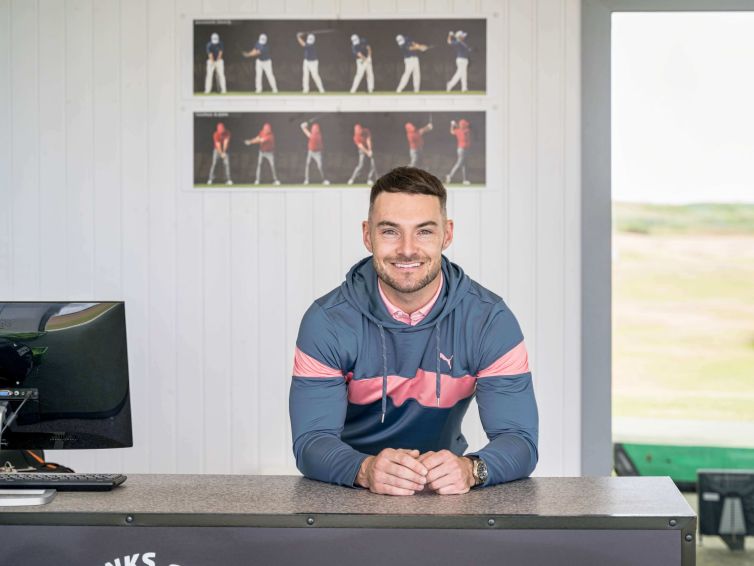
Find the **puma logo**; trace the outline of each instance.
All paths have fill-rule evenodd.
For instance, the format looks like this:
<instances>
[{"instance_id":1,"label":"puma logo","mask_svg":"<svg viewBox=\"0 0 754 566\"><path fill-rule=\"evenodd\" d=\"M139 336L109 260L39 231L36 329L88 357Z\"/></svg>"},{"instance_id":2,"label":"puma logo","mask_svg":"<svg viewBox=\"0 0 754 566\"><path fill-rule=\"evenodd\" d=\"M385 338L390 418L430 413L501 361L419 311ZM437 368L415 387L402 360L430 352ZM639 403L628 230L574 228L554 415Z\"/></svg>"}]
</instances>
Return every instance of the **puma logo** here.
<instances>
[{"instance_id":1,"label":"puma logo","mask_svg":"<svg viewBox=\"0 0 754 566\"><path fill-rule=\"evenodd\" d=\"M449 370L452 370L452 360L454 356L455 355L451 355L450 358L447 357L442 353L439 354L440 359L444 361L448 364Z\"/></svg>"}]
</instances>

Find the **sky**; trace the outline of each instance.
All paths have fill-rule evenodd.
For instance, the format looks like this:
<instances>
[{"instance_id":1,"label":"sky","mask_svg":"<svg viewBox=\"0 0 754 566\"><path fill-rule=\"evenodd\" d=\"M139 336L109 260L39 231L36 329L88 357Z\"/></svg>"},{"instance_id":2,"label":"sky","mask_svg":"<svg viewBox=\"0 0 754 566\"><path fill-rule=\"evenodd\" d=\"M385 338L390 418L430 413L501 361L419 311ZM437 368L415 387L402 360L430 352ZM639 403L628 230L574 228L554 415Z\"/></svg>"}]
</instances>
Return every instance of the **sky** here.
<instances>
[{"instance_id":1,"label":"sky","mask_svg":"<svg viewBox=\"0 0 754 566\"><path fill-rule=\"evenodd\" d=\"M754 202L754 12L714 13L617 13L613 14L612 49L612 180L613 200L620 201L682 204L700 202Z\"/></svg>"}]
</instances>

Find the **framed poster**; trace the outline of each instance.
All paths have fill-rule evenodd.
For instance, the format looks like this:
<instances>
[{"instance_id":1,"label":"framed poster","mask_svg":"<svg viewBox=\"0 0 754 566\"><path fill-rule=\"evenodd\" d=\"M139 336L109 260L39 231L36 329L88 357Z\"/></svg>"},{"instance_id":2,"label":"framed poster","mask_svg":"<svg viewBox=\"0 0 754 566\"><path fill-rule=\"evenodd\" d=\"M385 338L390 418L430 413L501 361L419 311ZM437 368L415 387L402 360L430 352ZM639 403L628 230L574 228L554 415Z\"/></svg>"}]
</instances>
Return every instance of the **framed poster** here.
<instances>
[{"instance_id":1,"label":"framed poster","mask_svg":"<svg viewBox=\"0 0 754 566\"><path fill-rule=\"evenodd\" d=\"M273 112L255 111L233 112L193 112L193 187L198 189L308 186L326 188L343 188L370 185L382 174L397 166L410 165L425 168L450 186L479 187L486 183L486 112L457 110L434 112Z\"/></svg>"},{"instance_id":2,"label":"framed poster","mask_svg":"<svg viewBox=\"0 0 754 566\"><path fill-rule=\"evenodd\" d=\"M376 95L423 94L484 95L487 88L486 64L487 22L483 19L399 19L355 20L193 19L192 92L194 96L303 96L372 94Z\"/></svg>"}]
</instances>

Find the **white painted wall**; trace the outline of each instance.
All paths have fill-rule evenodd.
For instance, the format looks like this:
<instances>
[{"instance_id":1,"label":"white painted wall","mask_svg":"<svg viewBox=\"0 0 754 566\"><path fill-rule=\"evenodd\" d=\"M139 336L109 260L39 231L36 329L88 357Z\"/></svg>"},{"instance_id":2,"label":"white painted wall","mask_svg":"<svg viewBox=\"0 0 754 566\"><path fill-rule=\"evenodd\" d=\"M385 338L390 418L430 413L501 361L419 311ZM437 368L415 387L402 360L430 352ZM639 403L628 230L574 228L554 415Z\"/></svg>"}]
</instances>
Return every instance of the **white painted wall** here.
<instances>
[{"instance_id":1,"label":"white painted wall","mask_svg":"<svg viewBox=\"0 0 754 566\"><path fill-rule=\"evenodd\" d=\"M347 101L342 109L431 108L487 109L488 189L450 191L449 212L456 222L456 239L448 255L477 280L505 298L519 318L528 342L540 411L540 475L574 475L580 473L580 268L579 1L571 0L0 0L0 297L4 300L126 300L135 448L111 451L52 453L49 457L85 471L248 473L296 473L291 451L287 399L293 350L300 317L312 300L338 285L350 265L366 253L360 241L360 222L367 213L368 191L355 190L213 193L185 190L181 187L189 108L183 95L180 64L186 55L179 47L191 16L276 17L421 17L488 17L488 96L461 100L442 97ZM486 442L474 407L464 425L472 447ZM301 110L303 101L265 99L278 110ZM258 101L245 101L245 109L257 108Z\"/></svg>"}]
</instances>

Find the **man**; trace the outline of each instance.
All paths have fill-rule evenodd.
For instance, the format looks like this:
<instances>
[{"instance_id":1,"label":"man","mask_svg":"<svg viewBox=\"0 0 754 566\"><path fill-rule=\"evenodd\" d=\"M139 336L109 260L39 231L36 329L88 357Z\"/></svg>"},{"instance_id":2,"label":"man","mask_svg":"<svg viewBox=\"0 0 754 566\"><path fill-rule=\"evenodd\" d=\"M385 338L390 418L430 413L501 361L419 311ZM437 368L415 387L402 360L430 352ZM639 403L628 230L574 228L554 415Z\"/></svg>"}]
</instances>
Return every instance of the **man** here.
<instances>
[{"instance_id":1,"label":"man","mask_svg":"<svg viewBox=\"0 0 754 566\"><path fill-rule=\"evenodd\" d=\"M420 92L421 74L418 53L426 51L428 46L414 41L410 38L400 34L396 35L396 42L401 50L404 58L404 72L397 87L396 92L401 93L407 84L410 76L413 80L413 88L415 93Z\"/></svg>"},{"instance_id":2,"label":"man","mask_svg":"<svg viewBox=\"0 0 754 566\"><path fill-rule=\"evenodd\" d=\"M446 184L451 183L453 178L460 167L462 174L462 182L465 186L470 184L466 175L466 166L465 164L468 152L471 146L471 135L470 124L466 119L461 119L457 124L455 120L451 120L450 127L450 134L456 137L457 149L457 159L451 170L446 176L445 180Z\"/></svg>"},{"instance_id":3,"label":"man","mask_svg":"<svg viewBox=\"0 0 754 566\"><path fill-rule=\"evenodd\" d=\"M461 30L455 32L450 31L447 38L447 44L454 48L456 55L456 72L446 86L446 91L451 91L460 80L462 92L467 92L468 88L467 77L468 72L469 54L471 50L465 42L468 33Z\"/></svg>"},{"instance_id":4,"label":"man","mask_svg":"<svg viewBox=\"0 0 754 566\"><path fill-rule=\"evenodd\" d=\"M408 167L415 167L420 163L424 145L423 135L433 129L431 122L418 129L415 126L412 122L407 122L405 125L406 135L409 147L410 162Z\"/></svg>"},{"instance_id":5,"label":"man","mask_svg":"<svg viewBox=\"0 0 754 566\"><path fill-rule=\"evenodd\" d=\"M358 123L354 125L354 132L353 141L358 151L358 162L351 176L348 181L348 185L352 185L361 172L367 159L370 161L370 168L367 175L367 184L372 184L376 176L376 165L374 160L371 134L370 130Z\"/></svg>"},{"instance_id":6,"label":"man","mask_svg":"<svg viewBox=\"0 0 754 566\"><path fill-rule=\"evenodd\" d=\"M529 475L537 463L538 416L526 350L519 325L502 299L472 280L441 254L453 241L453 221L446 218L446 190L435 176L419 169L401 167L382 177L371 188L369 218L363 222L363 243L372 255L354 265L341 286L316 301L305 314L298 334L290 396L290 411L294 452L299 470L309 478L349 486L360 486L380 494L409 495L426 489L442 494L464 493L473 487L509 481ZM467 444L460 430L462 418L475 394L481 420L490 442L479 451L464 455Z\"/></svg>"},{"instance_id":7,"label":"man","mask_svg":"<svg viewBox=\"0 0 754 566\"><path fill-rule=\"evenodd\" d=\"M242 51L243 56L247 58L256 58L255 65L255 91L258 95L263 89L263 72L266 77L271 88L274 93L278 92L275 78L272 67L272 62L268 42L268 38L265 33L261 33L256 44L251 51Z\"/></svg>"},{"instance_id":8,"label":"man","mask_svg":"<svg viewBox=\"0 0 754 566\"><path fill-rule=\"evenodd\" d=\"M250 146L248 145L259 144L259 152L256 172L255 185L260 184L262 162L266 160L270 167L273 179L274 185L279 185L281 184L277 177L276 172L274 155L275 147L275 136L269 123L264 123L262 128L255 138L245 140L245 145Z\"/></svg>"},{"instance_id":9,"label":"man","mask_svg":"<svg viewBox=\"0 0 754 566\"><path fill-rule=\"evenodd\" d=\"M226 81L224 71L224 62L223 57L224 45L217 33L212 33L210 40L206 46L207 60L205 82L205 94L209 94L212 90L213 77L216 72L221 93L226 94Z\"/></svg>"},{"instance_id":10,"label":"man","mask_svg":"<svg viewBox=\"0 0 754 566\"><path fill-rule=\"evenodd\" d=\"M355 58L356 64L356 71L350 92L355 93L358 89L364 75L366 75L367 91L372 94L374 87L374 76L372 64L372 50L366 38L353 34L351 37L352 53Z\"/></svg>"},{"instance_id":11,"label":"man","mask_svg":"<svg viewBox=\"0 0 754 566\"><path fill-rule=\"evenodd\" d=\"M304 40L304 33L300 31L297 35L297 40L300 46L304 48L303 73L302 86L303 88L302 93L309 93L309 81L311 76L320 93L325 92L318 70L318 59L315 46L315 34L309 33Z\"/></svg>"},{"instance_id":12,"label":"man","mask_svg":"<svg viewBox=\"0 0 754 566\"><path fill-rule=\"evenodd\" d=\"M308 186L310 177L309 172L310 162L314 161L318 167L322 180L322 184L329 185L330 183L325 177L323 171L323 161L322 157L323 145L321 130L319 124L315 122L312 125L310 130L309 126L309 122L305 121L299 124L304 134L308 139L307 148L307 155L305 167L305 177L304 184Z\"/></svg>"},{"instance_id":13,"label":"man","mask_svg":"<svg viewBox=\"0 0 754 566\"><path fill-rule=\"evenodd\" d=\"M231 178L228 151L229 144L231 136L230 132L226 129L224 123L218 122L216 125L216 129L213 133L213 153L212 162L207 183L209 185L213 184L215 177L215 170L218 159L222 160L225 170L226 185L233 185Z\"/></svg>"}]
</instances>

